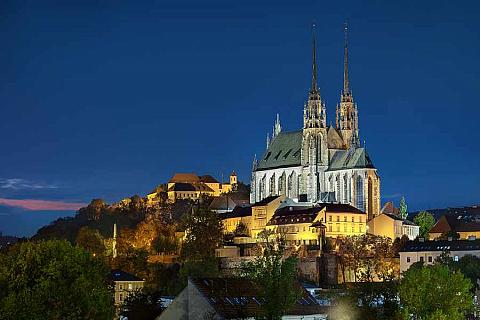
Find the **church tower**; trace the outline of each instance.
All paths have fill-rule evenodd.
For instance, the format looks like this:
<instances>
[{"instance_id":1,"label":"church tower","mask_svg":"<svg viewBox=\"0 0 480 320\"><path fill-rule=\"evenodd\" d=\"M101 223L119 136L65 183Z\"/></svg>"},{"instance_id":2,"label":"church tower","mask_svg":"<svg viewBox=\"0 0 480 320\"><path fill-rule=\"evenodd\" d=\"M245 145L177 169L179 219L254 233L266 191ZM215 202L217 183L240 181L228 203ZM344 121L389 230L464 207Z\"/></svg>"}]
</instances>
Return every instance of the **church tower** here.
<instances>
[{"instance_id":1,"label":"church tower","mask_svg":"<svg viewBox=\"0 0 480 320\"><path fill-rule=\"evenodd\" d=\"M341 94L340 103L336 109L336 127L341 133L343 141L346 147L349 148L352 143L359 146L358 123L358 113L357 106L354 102L352 93L350 87L348 69L348 29L347 24L345 24L344 33L345 40L344 41L344 69L343 90Z\"/></svg>"},{"instance_id":2,"label":"church tower","mask_svg":"<svg viewBox=\"0 0 480 320\"><path fill-rule=\"evenodd\" d=\"M317 80L316 47L316 42L314 30L312 27L312 79L308 99L304 106L304 115L302 139L301 158L302 172L300 184L300 194L306 195L308 201L316 201L320 199L320 194L324 189L323 182L324 180L323 173L328 166L327 130L326 125L326 109L325 104L321 98Z\"/></svg>"}]
</instances>

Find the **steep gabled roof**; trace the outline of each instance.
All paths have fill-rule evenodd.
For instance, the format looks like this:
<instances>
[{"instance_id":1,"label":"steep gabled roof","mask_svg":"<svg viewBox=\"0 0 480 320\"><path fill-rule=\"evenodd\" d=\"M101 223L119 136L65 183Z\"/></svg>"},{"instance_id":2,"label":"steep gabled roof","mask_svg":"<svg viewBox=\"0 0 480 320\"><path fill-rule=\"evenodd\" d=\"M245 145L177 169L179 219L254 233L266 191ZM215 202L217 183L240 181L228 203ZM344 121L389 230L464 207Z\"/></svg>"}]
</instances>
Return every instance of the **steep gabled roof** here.
<instances>
[{"instance_id":1,"label":"steep gabled roof","mask_svg":"<svg viewBox=\"0 0 480 320\"><path fill-rule=\"evenodd\" d=\"M231 211L220 214L221 219L236 218L240 217L244 217L251 216L252 214L252 210L251 206L237 206Z\"/></svg>"},{"instance_id":2,"label":"steep gabled roof","mask_svg":"<svg viewBox=\"0 0 480 320\"><path fill-rule=\"evenodd\" d=\"M200 182L200 178L194 173L177 173L170 179L169 183L193 183Z\"/></svg>"},{"instance_id":3,"label":"steep gabled roof","mask_svg":"<svg viewBox=\"0 0 480 320\"><path fill-rule=\"evenodd\" d=\"M448 214L441 217L432 228L429 232L432 233L443 233L451 231L456 232L471 232L480 231L480 216L474 215L450 214Z\"/></svg>"},{"instance_id":4,"label":"steep gabled roof","mask_svg":"<svg viewBox=\"0 0 480 320\"><path fill-rule=\"evenodd\" d=\"M220 182L213 177L214 176L208 175L203 175L199 177L201 182L208 183L218 183Z\"/></svg>"},{"instance_id":5,"label":"steep gabled roof","mask_svg":"<svg viewBox=\"0 0 480 320\"><path fill-rule=\"evenodd\" d=\"M328 148L331 149L343 149L344 147L344 143L337 129L332 126L329 126L327 130L327 138Z\"/></svg>"},{"instance_id":6,"label":"steep gabled roof","mask_svg":"<svg viewBox=\"0 0 480 320\"><path fill-rule=\"evenodd\" d=\"M270 203L280 197L281 196L270 196L265 198L260 201L253 204L252 207L268 205Z\"/></svg>"},{"instance_id":7,"label":"steep gabled roof","mask_svg":"<svg viewBox=\"0 0 480 320\"><path fill-rule=\"evenodd\" d=\"M281 167L286 167L299 166L301 162L302 131L295 131L291 132L280 132L271 142L263 157L259 160L257 170L263 170Z\"/></svg>"},{"instance_id":8,"label":"steep gabled roof","mask_svg":"<svg viewBox=\"0 0 480 320\"><path fill-rule=\"evenodd\" d=\"M328 170L330 171L346 169L363 168L375 168L365 148L361 147L352 151L348 150L339 150L334 152L330 160L330 164Z\"/></svg>"}]
</instances>

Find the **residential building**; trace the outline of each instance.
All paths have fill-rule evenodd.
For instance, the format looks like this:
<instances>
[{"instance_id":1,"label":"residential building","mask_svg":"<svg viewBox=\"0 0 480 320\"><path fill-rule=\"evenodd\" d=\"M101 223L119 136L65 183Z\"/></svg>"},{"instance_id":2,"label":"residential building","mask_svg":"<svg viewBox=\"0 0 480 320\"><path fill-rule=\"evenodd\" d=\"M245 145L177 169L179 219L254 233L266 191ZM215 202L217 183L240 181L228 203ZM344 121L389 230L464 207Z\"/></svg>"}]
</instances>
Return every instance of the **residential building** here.
<instances>
[{"instance_id":1,"label":"residential building","mask_svg":"<svg viewBox=\"0 0 480 320\"><path fill-rule=\"evenodd\" d=\"M116 269L111 271L110 277L114 284L114 302L117 307L121 306L127 297L132 294L143 289L145 280L137 277L136 276L121 270Z\"/></svg>"},{"instance_id":2,"label":"residential building","mask_svg":"<svg viewBox=\"0 0 480 320\"><path fill-rule=\"evenodd\" d=\"M157 319L160 320L174 320L179 319L192 320L215 319L251 319L258 318L262 312L262 305L263 301L260 297L260 288L255 284L249 280L236 278L201 278L197 279L189 279L187 286L162 313ZM323 307L302 287L302 296L296 301L295 305L286 312L282 319L295 320L320 320L327 319L327 315L328 307Z\"/></svg>"},{"instance_id":3,"label":"residential building","mask_svg":"<svg viewBox=\"0 0 480 320\"><path fill-rule=\"evenodd\" d=\"M408 236L409 240L415 239L419 234L419 227L412 222L408 220L402 218L393 214L383 213L371 219L367 224L368 228L368 233L373 234L379 236L383 236L391 238L393 240L397 238L400 238L404 235Z\"/></svg>"},{"instance_id":4,"label":"residential building","mask_svg":"<svg viewBox=\"0 0 480 320\"><path fill-rule=\"evenodd\" d=\"M285 196L271 196L265 198L258 202L252 204L252 215L251 234L252 238L259 238L259 233L265 230L267 226L267 224L273 216L275 212L278 208L283 200L285 200Z\"/></svg>"},{"instance_id":5,"label":"residential building","mask_svg":"<svg viewBox=\"0 0 480 320\"><path fill-rule=\"evenodd\" d=\"M442 216L436 223L429 232L429 239L435 239L439 237L443 234L450 233L458 233L461 239L468 239L469 237L473 237L480 238L480 214L472 214L456 213L454 214L450 213Z\"/></svg>"},{"instance_id":6,"label":"residential building","mask_svg":"<svg viewBox=\"0 0 480 320\"><path fill-rule=\"evenodd\" d=\"M244 206L249 205L249 199L241 196L243 195L229 194L223 194L213 199L209 206L209 209L215 212L220 213L224 213L232 211L237 206Z\"/></svg>"},{"instance_id":7,"label":"residential building","mask_svg":"<svg viewBox=\"0 0 480 320\"><path fill-rule=\"evenodd\" d=\"M408 241L400 252L400 272L406 272L413 263L420 262L427 264L433 264L440 255L445 252L452 257L454 261L458 261L462 257L466 255L472 255L480 257L480 240L473 239L469 240L428 240L426 241L422 238L414 241Z\"/></svg>"},{"instance_id":8,"label":"residential building","mask_svg":"<svg viewBox=\"0 0 480 320\"><path fill-rule=\"evenodd\" d=\"M246 236L250 236L251 227L252 223L252 208L249 204L248 206L237 206L230 212L221 213L220 216L222 220L225 232L228 233L234 233L238 225L242 223L247 227L248 233Z\"/></svg>"},{"instance_id":9,"label":"residential building","mask_svg":"<svg viewBox=\"0 0 480 320\"><path fill-rule=\"evenodd\" d=\"M267 223L267 229L282 235L288 244L302 245L316 245L320 243L320 238L323 232L325 237L335 238L341 236L348 236L365 234L367 229L366 227L367 213L364 212L348 204L329 203L309 204L297 203L299 204L283 206L277 209L271 220Z\"/></svg>"},{"instance_id":10,"label":"residential building","mask_svg":"<svg viewBox=\"0 0 480 320\"><path fill-rule=\"evenodd\" d=\"M311 86L303 110L303 125L301 129L293 132L283 132L278 114L274 124L272 137L267 136L266 150L260 159L254 159L252 169L250 202L255 203L270 196L281 195L297 200L312 202L329 202L333 198L338 202L351 205L362 211L367 212L369 220L380 212L380 178L365 146L360 143L358 113L357 105L354 101L349 79L348 64L348 47L346 41L344 48L344 80L339 103L336 108L336 126L327 125L325 101L321 97L317 82L316 47L314 37L313 41Z\"/></svg>"}]
</instances>

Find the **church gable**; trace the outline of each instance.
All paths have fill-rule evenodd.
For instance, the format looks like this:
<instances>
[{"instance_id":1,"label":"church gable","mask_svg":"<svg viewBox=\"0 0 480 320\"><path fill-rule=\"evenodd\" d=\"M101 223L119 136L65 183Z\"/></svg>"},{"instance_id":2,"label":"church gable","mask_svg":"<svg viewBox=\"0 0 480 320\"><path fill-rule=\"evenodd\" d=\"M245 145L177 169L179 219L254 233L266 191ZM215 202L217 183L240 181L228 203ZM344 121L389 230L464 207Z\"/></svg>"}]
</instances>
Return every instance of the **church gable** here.
<instances>
[{"instance_id":1,"label":"church gable","mask_svg":"<svg viewBox=\"0 0 480 320\"><path fill-rule=\"evenodd\" d=\"M292 132L280 132L270 143L270 144L262 158L258 162L257 170L263 170L284 167L300 166L301 162L302 131L296 131Z\"/></svg>"},{"instance_id":2,"label":"church gable","mask_svg":"<svg viewBox=\"0 0 480 320\"><path fill-rule=\"evenodd\" d=\"M328 148L331 149L344 149L344 146L343 141L340 135L336 129L334 127L330 126L328 129L327 134L327 138Z\"/></svg>"}]
</instances>

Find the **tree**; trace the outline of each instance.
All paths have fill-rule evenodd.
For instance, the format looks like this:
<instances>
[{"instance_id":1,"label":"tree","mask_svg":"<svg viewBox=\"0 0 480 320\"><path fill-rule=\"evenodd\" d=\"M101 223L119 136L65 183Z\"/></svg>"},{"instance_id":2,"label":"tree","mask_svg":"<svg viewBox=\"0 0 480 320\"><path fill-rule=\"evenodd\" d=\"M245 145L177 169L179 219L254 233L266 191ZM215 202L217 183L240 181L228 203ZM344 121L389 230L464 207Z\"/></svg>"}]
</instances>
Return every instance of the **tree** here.
<instances>
[{"instance_id":1,"label":"tree","mask_svg":"<svg viewBox=\"0 0 480 320\"><path fill-rule=\"evenodd\" d=\"M11 247L6 253L0 254L0 319L112 319L114 315L113 295L107 283L108 270L101 260L93 257L90 253L80 247L75 247L66 241L51 240L38 242L24 242Z\"/></svg>"},{"instance_id":2,"label":"tree","mask_svg":"<svg viewBox=\"0 0 480 320\"><path fill-rule=\"evenodd\" d=\"M240 222L237 226L234 232L234 235L237 236L248 236L249 232L248 231L248 227L242 222Z\"/></svg>"},{"instance_id":3,"label":"tree","mask_svg":"<svg viewBox=\"0 0 480 320\"><path fill-rule=\"evenodd\" d=\"M419 236L424 238L428 238L428 233L435 223L435 219L432 214L427 211L422 211L414 218L413 222L420 227Z\"/></svg>"},{"instance_id":4,"label":"tree","mask_svg":"<svg viewBox=\"0 0 480 320\"><path fill-rule=\"evenodd\" d=\"M85 226L80 229L77 236L76 240L76 244L82 247L94 255L102 255L105 253L106 249L103 238L99 232L100 231Z\"/></svg>"},{"instance_id":5,"label":"tree","mask_svg":"<svg viewBox=\"0 0 480 320\"><path fill-rule=\"evenodd\" d=\"M266 236L265 247L262 255L258 257L253 261L246 264L242 275L251 280L259 286L261 294L260 298L264 300L262 306L264 318L274 320L280 319L295 303L300 296L301 298L301 292L296 279L297 258L293 256L286 257L283 241L279 240L275 241L271 240Z\"/></svg>"},{"instance_id":6,"label":"tree","mask_svg":"<svg viewBox=\"0 0 480 320\"><path fill-rule=\"evenodd\" d=\"M404 310L405 319L415 319L419 320L434 319L444 319L457 320L464 319L464 314L473 308L473 300L470 290L472 286L470 280L466 278L459 272L450 270L447 266L436 264L437 265L411 268L404 273L399 288L399 297Z\"/></svg>"},{"instance_id":7,"label":"tree","mask_svg":"<svg viewBox=\"0 0 480 320\"><path fill-rule=\"evenodd\" d=\"M408 215L408 209L407 204L405 199L406 198L402 196L400 203L399 214L402 219L406 219Z\"/></svg>"},{"instance_id":8,"label":"tree","mask_svg":"<svg viewBox=\"0 0 480 320\"><path fill-rule=\"evenodd\" d=\"M164 309L160 302L161 296L160 292L148 293L139 291L128 296L122 306L121 315L125 316L130 320L152 320L159 316Z\"/></svg>"},{"instance_id":9,"label":"tree","mask_svg":"<svg viewBox=\"0 0 480 320\"><path fill-rule=\"evenodd\" d=\"M186 234L182 250L182 256L187 260L195 260L214 257L215 253L215 250L222 241L223 233L223 224L220 216L216 213L210 210L205 205L201 205L196 209L192 209L192 212L186 215L184 223L184 226Z\"/></svg>"}]
</instances>

